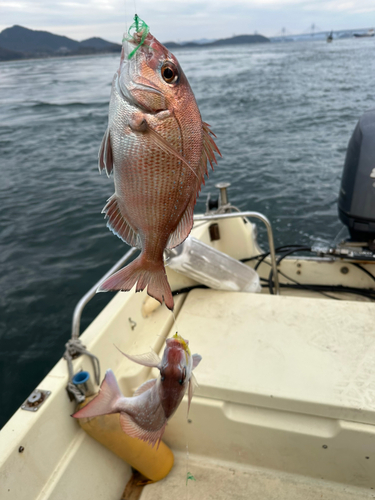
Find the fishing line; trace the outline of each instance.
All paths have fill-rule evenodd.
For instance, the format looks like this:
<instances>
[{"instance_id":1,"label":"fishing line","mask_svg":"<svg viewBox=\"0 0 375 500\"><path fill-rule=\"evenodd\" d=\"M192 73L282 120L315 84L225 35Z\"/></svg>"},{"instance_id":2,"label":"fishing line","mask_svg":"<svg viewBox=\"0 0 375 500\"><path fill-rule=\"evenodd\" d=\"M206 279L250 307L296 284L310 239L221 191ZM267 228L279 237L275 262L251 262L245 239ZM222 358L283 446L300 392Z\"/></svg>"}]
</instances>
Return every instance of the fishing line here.
<instances>
[{"instance_id":1,"label":"fishing line","mask_svg":"<svg viewBox=\"0 0 375 500\"><path fill-rule=\"evenodd\" d=\"M171 311L173 316L174 321L173 325L174 323L174 327L176 330L176 332L174 332L178 334L177 320L174 312L175 311Z\"/></svg>"},{"instance_id":2,"label":"fishing line","mask_svg":"<svg viewBox=\"0 0 375 500\"><path fill-rule=\"evenodd\" d=\"M140 35L140 40L138 44L132 51L128 56L128 61L136 54L138 50L143 44L149 32L149 26L135 13L134 21L124 36L123 42L125 40L129 41L134 44L138 42ZM137 35L137 38L134 37Z\"/></svg>"},{"instance_id":3,"label":"fishing line","mask_svg":"<svg viewBox=\"0 0 375 500\"><path fill-rule=\"evenodd\" d=\"M186 445L186 478L187 500L189 499L189 481L196 481L196 479L193 475L189 470L189 461L190 457L189 452L189 424L193 422L187 416Z\"/></svg>"},{"instance_id":4,"label":"fishing line","mask_svg":"<svg viewBox=\"0 0 375 500\"><path fill-rule=\"evenodd\" d=\"M124 2L124 10L125 26L125 31L127 34L128 30L127 15L126 1L126 0Z\"/></svg>"},{"instance_id":5,"label":"fishing line","mask_svg":"<svg viewBox=\"0 0 375 500\"><path fill-rule=\"evenodd\" d=\"M189 457L190 459L189 452L189 425L192 421L187 418L186 443L186 486L187 494L186 496L187 500L189 500L189 481L196 481L195 477L191 473L189 470Z\"/></svg>"},{"instance_id":6,"label":"fishing line","mask_svg":"<svg viewBox=\"0 0 375 500\"><path fill-rule=\"evenodd\" d=\"M187 500L189 500L189 487L188 482L189 474L189 456L188 437L188 422L187 422L186 441L186 488L187 494L186 496Z\"/></svg>"}]
</instances>

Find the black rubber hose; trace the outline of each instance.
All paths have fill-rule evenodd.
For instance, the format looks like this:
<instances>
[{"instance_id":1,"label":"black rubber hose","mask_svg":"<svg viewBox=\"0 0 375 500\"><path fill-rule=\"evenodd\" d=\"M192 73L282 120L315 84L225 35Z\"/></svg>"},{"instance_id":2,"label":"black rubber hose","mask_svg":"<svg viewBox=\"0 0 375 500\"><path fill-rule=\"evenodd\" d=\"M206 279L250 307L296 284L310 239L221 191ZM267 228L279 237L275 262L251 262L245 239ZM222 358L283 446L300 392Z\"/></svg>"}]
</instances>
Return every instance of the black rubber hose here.
<instances>
[{"instance_id":1,"label":"black rubber hose","mask_svg":"<svg viewBox=\"0 0 375 500\"><path fill-rule=\"evenodd\" d=\"M301 247L293 249L287 251L281 256L277 259L277 265L279 265L282 260L289 255L290 255L297 252L303 251L307 251L312 252L311 247ZM270 294L274 294L272 284L271 286L273 274L273 270L272 267L268 278L269 284L269 288Z\"/></svg>"}]
</instances>

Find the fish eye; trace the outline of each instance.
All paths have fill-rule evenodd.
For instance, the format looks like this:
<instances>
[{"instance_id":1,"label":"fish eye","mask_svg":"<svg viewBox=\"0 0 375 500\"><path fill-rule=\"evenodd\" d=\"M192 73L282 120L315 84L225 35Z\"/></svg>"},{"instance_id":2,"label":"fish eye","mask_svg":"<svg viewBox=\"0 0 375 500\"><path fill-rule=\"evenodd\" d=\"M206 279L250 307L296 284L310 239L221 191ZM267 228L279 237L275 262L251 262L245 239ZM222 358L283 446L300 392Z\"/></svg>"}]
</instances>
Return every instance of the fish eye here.
<instances>
[{"instance_id":1,"label":"fish eye","mask_svg":"<svg viewBox=\"0 0 375 500\"><path fill-rule=\"evenodd\" d=\"M179 77L177 68L174 64L168 61L169 62L164 63L161 69L161 75L165 82L169 84L176 83Z\"/></svg>"},{"instance_id":2,"label":"fish eye","mask_svg":"<svg viewBox=\"0 0 375 500\"><path fill-rule=\"evenodd\" d=\"M165 379L165 376L164 372L160 372L161 379L162 383Z\"/></svg>"},{"instance_id":3,"label":"fish eye","mask_svg":"<svg viewBox=\"0 0 375 500\"><path fill-rule=\"evenodd\" d=\"M184 367L181 378L179 381L179 383L181 386L184 382L186 377L186 368Z\"/></svg>"}]
</instances>

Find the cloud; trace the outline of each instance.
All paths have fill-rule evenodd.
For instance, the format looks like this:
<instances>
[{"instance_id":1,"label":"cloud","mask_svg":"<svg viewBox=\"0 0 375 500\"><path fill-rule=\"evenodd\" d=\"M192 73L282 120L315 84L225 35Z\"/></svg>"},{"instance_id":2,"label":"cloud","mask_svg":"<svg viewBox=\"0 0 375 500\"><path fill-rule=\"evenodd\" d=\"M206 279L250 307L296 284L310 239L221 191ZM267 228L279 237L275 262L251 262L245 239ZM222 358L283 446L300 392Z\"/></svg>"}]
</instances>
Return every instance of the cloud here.
<instances>
[{"instance_id":1,"label":"cloud","mask_svg":"<svg viewBox=\"0 0 375 500\"><path fill-rule=\"evenodd\" d=\"M346 12L350 14L359 14L371 12L375 12L375 2L372 0L351 1L345 0L317 0L319 1L309 2L304 8L308 10L324 12Z\"/></svg>"},{"instance_id":2,"label":"cloud","mask_svg":"<svg viewBox=\"0 0 375 500\"><path fill-rule=\"evenodd\" d=\"M162 41L173 40L190 40L200 38L221 38L238 34L258 32L267 36L277 35L284 26L290 33L301 33L314 23L323 30L368 27L368 12L375 12L375 4L374 0L291 0L157 0L71 0L3 0L0 30L13 25L18 24L34 29L42 29L69 36L79 40L93 36L99 36L117 42L121 40L126 27L130 25L136 9L138 14L150 25L153 34Z\"/></svg>"}]
</instances>

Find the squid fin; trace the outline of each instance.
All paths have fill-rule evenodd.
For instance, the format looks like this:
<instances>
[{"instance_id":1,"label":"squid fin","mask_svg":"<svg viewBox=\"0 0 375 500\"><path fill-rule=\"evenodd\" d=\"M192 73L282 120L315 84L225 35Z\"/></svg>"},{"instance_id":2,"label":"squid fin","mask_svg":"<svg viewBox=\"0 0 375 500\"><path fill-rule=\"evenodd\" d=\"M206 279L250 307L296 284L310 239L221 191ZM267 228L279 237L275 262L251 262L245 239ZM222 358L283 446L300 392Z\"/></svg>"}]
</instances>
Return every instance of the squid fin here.
<instances>
[{"instance_id":1,"label":"squid fin","mask_svg":"<svg viewBox=\"0 0 375 500\"><path fill-rule=\"evenodd\" d=\"M112 232L123 240L123 241L131 246L136 247L140 246L139 241L138 233L134 230L126 219L121 213L120 209L118 205L118 200L116 194L113 194L107 201L107 203L103 209L102 212L108 220L107 225Z\"/></svg>"},{"instance_id":2,"label":"squid fin","mask_svg":"<svg viewBox=\"0 0 375 500\"><path fill-rule=\"evenodd\" d=\"M119 399L123 397L114 374L111 370L107 370L105 377L101 385L99 393L96 397L85 406L72 415L75 418L88 418L117 412L116 405Z\"/></svg>"},{"instance_id":3,"label":"squid fin","mask_svg":"<svg viewBox=\"0 0 375 500\"><path fill-rule=\"evenodd\" d=\"M110 140L110 132L108 127L101 142L98 157L98 165L100 173L105 170L108 177L113 169L113 158L111 145Z\"/></svg>"},{"instance_id":4,"label":"squid fin","mask_svg":"<svg viewBox=\"0 0 375 500\"><path fill-rule=\"evenodd\" d=\"M156 431L152 431L146 430L140 427L127 413L121 412L120 415L120 422L122 429L126 434L130 436L147 442L153 447L157 442L157 449L159 445L162 437L164 433L167 422L165 421L164 425L160 429Z\"/></svg>"}]
</instances>

